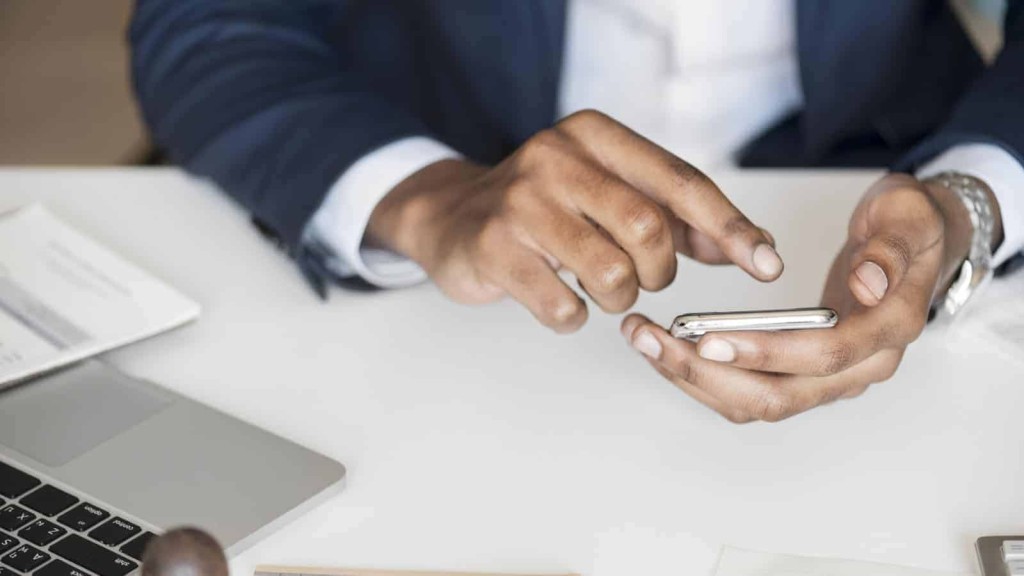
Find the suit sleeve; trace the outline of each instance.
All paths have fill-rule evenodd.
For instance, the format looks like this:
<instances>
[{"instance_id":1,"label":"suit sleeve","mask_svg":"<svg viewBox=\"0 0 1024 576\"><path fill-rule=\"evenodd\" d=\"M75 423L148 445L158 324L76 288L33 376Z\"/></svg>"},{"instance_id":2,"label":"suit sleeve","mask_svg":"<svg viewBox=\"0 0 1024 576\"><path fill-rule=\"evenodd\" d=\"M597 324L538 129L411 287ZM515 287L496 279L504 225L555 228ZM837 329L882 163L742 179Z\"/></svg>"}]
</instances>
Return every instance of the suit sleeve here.
<instances>
[{"instance_id":1,"label":"suit sleeve","mask_svg":"<svg viewBox=\"0 0 1024 576\"><path fill-rule=\"evenodd\" d=\"M418 118L369 89L352 64L356 55L346 53L334 35L344 34L344 18L355 2L340 0L138 0L129 33L133 50L132 65L133 81L143 114L157 145L190 172L209 178L250 211L256 220L291 247L299 245L304 227L338 177L358 159L385 144L407 136L429 135Z\"/></svg>"},{"instance_id":2,"label":"suit sleeve","mask_svg":"<svg viewBox=\"0 0 1024 576\"><path fill-rule=\"evenodd\" d=\"M927 138L893 167L900 171L912 171L952 146L971 143L985 143L999 145L1024 165L1024 0L1008 0L1004 24L1004 46L993 65L983 73L957 104L949 120L934 134Z\"/></svg>"}]
</instances>

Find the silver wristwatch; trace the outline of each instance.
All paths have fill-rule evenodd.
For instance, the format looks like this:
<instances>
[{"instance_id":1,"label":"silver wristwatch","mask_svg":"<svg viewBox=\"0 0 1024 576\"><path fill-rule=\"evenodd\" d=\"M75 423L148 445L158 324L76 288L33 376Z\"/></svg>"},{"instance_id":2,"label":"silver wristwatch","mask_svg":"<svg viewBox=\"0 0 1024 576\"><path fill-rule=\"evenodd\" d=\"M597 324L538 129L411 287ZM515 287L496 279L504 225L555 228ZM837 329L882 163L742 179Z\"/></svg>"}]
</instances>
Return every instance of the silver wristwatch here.
<instances>
[{"instance_id":1,"label":"silver wristwatch","mask_svg":"<svg viewBox=\"0 0 1024 576\"><path fill-rule=\"evenodd\" d=\"M961 200L969 215L973 229L973 234L969 252L948 290L936 304L937 312L950 317L956 315L993 275L993 259L992 246L995 227L995 214L990 200L991 190L985 182L975 177L957 172L944 172L923 180L945 187L951 191Z\"/></svg>"}]
</instances>

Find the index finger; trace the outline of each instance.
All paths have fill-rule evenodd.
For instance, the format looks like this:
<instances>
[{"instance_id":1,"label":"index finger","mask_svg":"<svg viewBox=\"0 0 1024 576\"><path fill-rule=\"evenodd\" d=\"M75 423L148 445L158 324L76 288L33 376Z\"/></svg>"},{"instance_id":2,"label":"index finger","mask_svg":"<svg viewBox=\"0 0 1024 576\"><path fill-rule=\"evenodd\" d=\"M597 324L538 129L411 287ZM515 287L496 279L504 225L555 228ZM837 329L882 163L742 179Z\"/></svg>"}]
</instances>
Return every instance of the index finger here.
<instances>
[{"instance_id":1,"label":"index finger","mask_svg":"<svg viewBox=\"0 0 1024 576\"><path fill-rule=\"evenodd\" d=\"M783 262L761 229L736 208L713 181L696 168L607 116L595 111L582 111L561 122L559 128L573 138L607 168L666 207L680 219L709 237L730 260L758 280L769 281L776 279L783 271Z\"/></svg>"}]
</instances>

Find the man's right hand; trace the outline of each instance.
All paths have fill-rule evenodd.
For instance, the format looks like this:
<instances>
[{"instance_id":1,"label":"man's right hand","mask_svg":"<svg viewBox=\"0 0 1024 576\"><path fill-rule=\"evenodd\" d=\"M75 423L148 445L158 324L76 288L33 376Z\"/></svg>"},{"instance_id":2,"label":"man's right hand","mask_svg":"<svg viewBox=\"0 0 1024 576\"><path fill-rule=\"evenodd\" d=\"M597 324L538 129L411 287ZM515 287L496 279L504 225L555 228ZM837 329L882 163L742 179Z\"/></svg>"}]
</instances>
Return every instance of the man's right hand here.
<instances>
[{"instance_id":1,"label":"man's right hand","mask_svg":"<svg viewBox=\"0 0 1024 576\"><path fill-rule=\"evenodd\" d=\"M734 263L760 281L777 279L783 266L768 235L746 218L702 172L601 113L584 110L531 137L520 149L492 169L452 159L428 166L402 182L377 207L367 229L367 242L401 253L420 264L447 296L462 303L484 303L509 295L527 307L541 323L561 333L579 329L588 316L585 302L556 274L562 266L575 274L582 288L605 312L623 312L635 302L639 289L657 291L672 283L676 273L676 251L706 263Z\"/></svg>"}]
</instances>

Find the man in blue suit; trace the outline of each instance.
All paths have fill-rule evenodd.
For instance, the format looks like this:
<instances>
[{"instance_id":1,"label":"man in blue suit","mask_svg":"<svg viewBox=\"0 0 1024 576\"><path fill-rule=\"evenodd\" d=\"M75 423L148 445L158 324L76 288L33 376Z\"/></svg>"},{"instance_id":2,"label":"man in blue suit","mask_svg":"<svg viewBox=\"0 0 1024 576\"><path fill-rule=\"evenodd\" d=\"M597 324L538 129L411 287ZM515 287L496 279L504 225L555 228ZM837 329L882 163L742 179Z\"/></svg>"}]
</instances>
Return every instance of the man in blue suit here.
<instances>
[{"instance_id":1,"label":"man in blue suit","mask_svg":"<svg viewBox=\"0 0 1024 576\"><path fill-rule=\"evenodd\" d=\"M988 272L1024 248L1024 3L1010 0L1003 11L1003 48L990 65L978 55L957 14L943 0L767 0L739 5L711 0L139 0L131 29L135 86L155 140L177 163L212 179L250 211L259 228L279 240L318 287L326 279L396 288L429 277L453 300L478 304L510 295L555 331L573 332L587 320L587 304L556 275L562 267L572 271L591 300L607 312L627 311L641 290L661 290L675 278L677 252L707 263L734 263L758 280L773 281L784 267L770 235L748 220L694 164L713 165L732 153L746 166L891 166L897 171L873 185L851 219L849 240L831 270L822 303L839 310L842 322L830 332L712 334L696 344L674 339L643 316L626 317L622 333L668 380L732 420L777 420L840 397L854 396L894 372L905 348L922 330L934 301L953 313Z\"/></svg>"}]
</instances>

